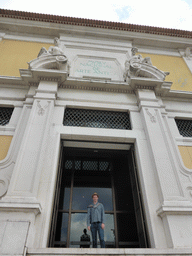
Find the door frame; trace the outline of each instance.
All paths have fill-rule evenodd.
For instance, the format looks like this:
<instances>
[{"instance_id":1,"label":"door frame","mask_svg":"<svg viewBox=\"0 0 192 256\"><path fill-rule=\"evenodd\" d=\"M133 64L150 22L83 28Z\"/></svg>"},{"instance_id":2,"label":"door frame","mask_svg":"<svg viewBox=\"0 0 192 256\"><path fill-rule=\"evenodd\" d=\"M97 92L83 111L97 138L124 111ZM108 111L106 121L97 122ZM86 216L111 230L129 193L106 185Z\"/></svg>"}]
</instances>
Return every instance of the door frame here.
<instances>
[{"instance_id":1,"label":"door frame","mask_svg":"<svg viewBox=\"0 0 192 256\"><path fill-rule=\"evenodd\" d=\"M61 140L60 155L59 163L58 168L57 185L56 189L54 205L53 210L53 217L50 232L49 247L52 247L54 240L56 229L56 212L58 212L58 208L60 191L61 179L63 164L63 156L64 148L69 146L70 145L75 148L84 148L91 149L96 151L98 150L102 150L106 151L111 149L114 150L131 150L132 160L132 166L133 172L136 178L136 182L139 189L137 197L140 202L140 208L141 206L140 214L142 218L142 224L144 236L145 244L143 247L145 248L149 247L149 238L147 230L146 221L144 210L143 207L142 194L140 188L137 170L137 166L134 148L134 144L126 143L116 143L93 141L89 141L65 140ZM118 231L117 222L115 202L115 199L114 182L112 177L112 191L113 201L114 211L113 209L114 217L115 239L115 245L117 249L118 247L119 242L118 240L117 229ZM68 223L67 246L68 248L69 246L70 234L70 227L71 219L69 216ZM70 205L72 205L72 191L71 189L70 200ZM69 213L72 213L71 209Z\"/></svg>"}]
</instances>

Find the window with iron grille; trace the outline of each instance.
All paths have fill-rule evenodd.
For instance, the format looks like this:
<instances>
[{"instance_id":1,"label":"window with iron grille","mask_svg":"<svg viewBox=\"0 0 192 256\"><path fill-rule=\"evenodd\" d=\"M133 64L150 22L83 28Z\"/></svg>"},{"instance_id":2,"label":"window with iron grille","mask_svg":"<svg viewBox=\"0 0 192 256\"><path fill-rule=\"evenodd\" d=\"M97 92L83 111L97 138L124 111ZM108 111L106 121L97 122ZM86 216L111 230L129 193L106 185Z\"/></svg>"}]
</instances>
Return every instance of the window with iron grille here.
<instances>
[{"instance_id":1,"label":"window with iron grille","mask_svg":"<svg viewBox=\"0 0 192 256\"><path fill-rule=\"evenodd\" d=\"M106 111L94 110L76 109L72 109L68 108L65 111L64 120L63 124L66 126L90 127L99 128L120 129L132 130L131 129L131 125L130 121L129 114L125 112Z\"/></svg>"},{"instance_id":2,"label":"window with iron grille","mask_svg":"<svg viewBox=\"0 0 192 256\"><path fill-rule=\"evenodd\" d=\"M180 133L183 137L192 137L192 120L191 120L175 119L176 123Z\"/></svg>"},{"instance_id":3,"label":"window with iron grille","mask_svg":"<svg viewBox=\"0 0 192 256\"><path fill-rule=\"evenodd\" d=\"M72 170L74 169L76 171L111 171L110 164L111 163L107 161L97 160L99 159L91 160L92 161L85 159L81 160L83 159L75 160L75 161L72 159L67 159L65 162L65 170L73 171Z\"/></svg>"},{"instance_id":4,"label":"window with iron grille","mask_svg":"<svg viewBox=\"0 0 192 256\"><path fill-rule=\"evenodd\" d=\"M13 110L13 108L0 107L0 125L3 126L9 123Z\"/></svg>"},{"instance_id":5,"label":"window with iron grille","mask_svg":"<svg viewBox=\"0 0 192 256\"><path fill-rule=\"evenodd\" d=\"M75 109L67 108L65 111L64 121L63 124L67 126L71 126L90 127L99 128L118 129L131 130L131 125L128 113L124 112L107 111L95 110L79 109Z\"/></svg>"}]
</instances>

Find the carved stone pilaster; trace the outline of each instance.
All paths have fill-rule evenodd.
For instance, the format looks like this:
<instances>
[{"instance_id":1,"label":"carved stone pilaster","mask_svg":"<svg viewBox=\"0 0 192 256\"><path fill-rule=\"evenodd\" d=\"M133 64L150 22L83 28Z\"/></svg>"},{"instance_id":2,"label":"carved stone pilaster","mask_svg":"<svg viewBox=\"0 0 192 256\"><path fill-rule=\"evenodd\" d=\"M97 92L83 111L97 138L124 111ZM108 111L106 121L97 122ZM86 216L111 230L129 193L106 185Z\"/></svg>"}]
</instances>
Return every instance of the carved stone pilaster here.
<instances>
[{"instance_id":1,"label":"carved stone pilaster","mask_svg":"<svg viewBox=\"0 0 192 256\"><path fill-rule=\"evenodd\" d=\"M183 197L183 194L181 186L179 183L176 172L173 167L169 156L169 151L167 147L166 137L165 135L165 131L163 127L163 122L160 110L160 106L158 105L158 101L155 95L155 92L151 90L138 90L137 95L143 121L145 125L145 131L148 138L149 147L151 150L152 159L154 166L154 171L156 175L157 186L159 187L159 193L161 202L172 200L175 198L179 199Z\"/></svg>"},{"instance_id":2,"label":"carved stone pilaster","mask_svg":"<svg viewBox=\"0 0 192 256\"><path fill-rule=\"evenodd\" d=\"M14 168L18 153L20 150L20 145L23 135L23 134L25 131L29 116L31 109L31 107L25 105L22 110L20 118L18 122L14 137L13 138L9 152L6 158L0 162L0 198L4 196L7 192L12 174Z\"/></svg>"},{"instance_id":3,"label":"carved stone pilaster","mask_svg":"<svg viewBox=\"0 0 192 256\"><path fill-rule=\"evenodd\" d=\"M38 189L40 177L43 165L43 161L45 156L45 151L50 129L52 114L54 107L54 103L58 86L57 82L44 81L40 81L39 87L36 91L36 95L34 96L34 100L31 112L23 138L20 150L15 166L11 180L10 185L7 196L12 198L16 197L29 198L36 198L37 196Z\"/></svg>"},{"instance_id":4,"label":"carved stone pilaster","mask_svg":"<svg viewBox=\"0 0 192 256\"><path fill-rule=\"evenodd\" d=\"M161 205L156 211L157 215L161 217L163 222L168 245L168 247L172 247L175 248L185 246L192 247L192 230L191 226L192 222L191 216L192 212L192 204L184 195L183 188L178 173L178 171L175 167L171 152L171 146L167 137L164 122L162 115L160 106L153 90L138 89L137 94L140 112L143 123L146 136L147 137L148 147L151 153L151 161L153 165L153 170L155 175L157 188ZM188 235L183 231L187 228Z\"/></svg>"}]
</instances>

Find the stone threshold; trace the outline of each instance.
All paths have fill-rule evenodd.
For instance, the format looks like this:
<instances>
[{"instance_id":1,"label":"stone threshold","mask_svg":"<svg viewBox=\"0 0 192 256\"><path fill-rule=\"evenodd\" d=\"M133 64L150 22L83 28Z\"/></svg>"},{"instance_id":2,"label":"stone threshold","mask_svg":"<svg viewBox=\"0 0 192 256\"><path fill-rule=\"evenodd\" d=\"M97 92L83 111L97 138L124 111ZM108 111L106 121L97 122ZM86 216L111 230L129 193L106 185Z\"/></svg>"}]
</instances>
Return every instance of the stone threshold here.
<instances>
[{"instance_id":1,"label":"stone threshold","mask_svg":"<svg viewBox=\"0 0 192 256\"><path fill-rule=\"evenodd\" d=\"M187 248L167 249L155 249L151 248L143 249L142 248L138 249L130 249L108 248L104 249L98 248L97 249L91 248L44 248L36 249L28 248L27 252L27 256L33 256L31 255L39 256L60 255L70 256L71 255L130 255L137 255L141 256L148 255L152 256L153 255L159 255L157 256L163 255L161 256L167 255L171 256L172 255L176 255L180 256L181 255L185 255L192 256L192 248Z\"/></svg>"}]
</instances>

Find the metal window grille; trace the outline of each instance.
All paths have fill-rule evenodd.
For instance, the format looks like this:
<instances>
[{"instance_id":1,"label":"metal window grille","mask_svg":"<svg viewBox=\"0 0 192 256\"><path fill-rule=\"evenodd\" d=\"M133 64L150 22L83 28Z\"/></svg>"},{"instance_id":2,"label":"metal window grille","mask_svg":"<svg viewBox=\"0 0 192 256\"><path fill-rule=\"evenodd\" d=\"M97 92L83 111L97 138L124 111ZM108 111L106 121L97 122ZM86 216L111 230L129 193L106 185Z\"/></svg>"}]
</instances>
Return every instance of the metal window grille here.
<instances>
[{"instance_id":1,"label":"metal window grille","mask_svg":"<svg viewBox=\"0 0 192 256\"><path fill-rule=\"evenodd\" d=\"M176 123L180 133L183 137L192 137L192 120L191 120L175 119Z\"/></svg>"},{"instance_id":2,"label":"metal window grille","mask_svg":"<svg viewBox=\"0 0 192 256\"><path fill-rule=\"evenodd\" d=\"M4 126L5 125L9 123L13 110L13 108L10 108L0 107L0 125Z\"/></svg>"},{"instance_id":3,"label":"metal window grille","mask_svg":"<svg viewBox=\"0 0 192 256\"><path fill-rule=\"evenodd\" d=\"M115 112L109 111L91 110L77 109L73 109L67 108L65 111L64 120L63 124L66 126L90 127L99 128L120 129L132 130L131 129L131 125L130 121L129 114L125 112Z\"/></svg>"},{"instance_id":4,"label":"metal window grille","mask_svg":"<svg viewBox=\"0 0 192 256\"><path fill-rule=\"evenodd\" d=\"M71 171L73 169L73 165L74 163L74 167L75 171L111 171L110 164L111 163L107 161L93 160L73 160L67 159L65 162L65 170L67 170Z\"/></svg>"}]
</instances>

